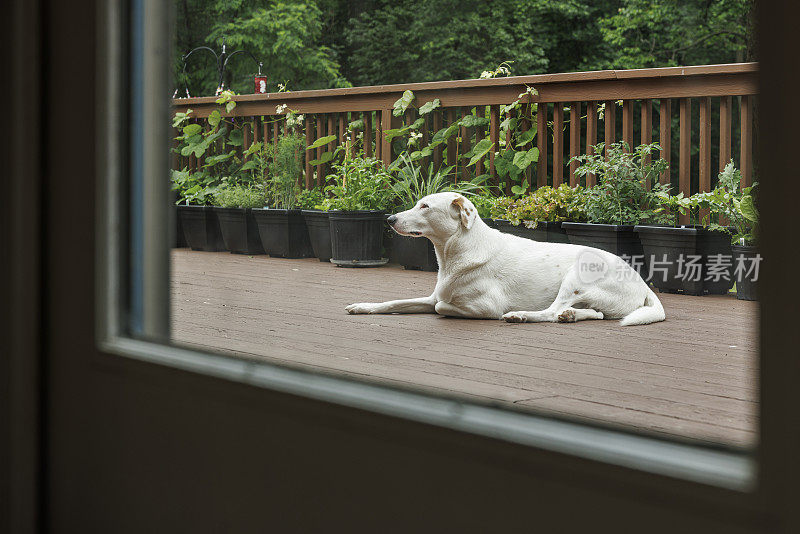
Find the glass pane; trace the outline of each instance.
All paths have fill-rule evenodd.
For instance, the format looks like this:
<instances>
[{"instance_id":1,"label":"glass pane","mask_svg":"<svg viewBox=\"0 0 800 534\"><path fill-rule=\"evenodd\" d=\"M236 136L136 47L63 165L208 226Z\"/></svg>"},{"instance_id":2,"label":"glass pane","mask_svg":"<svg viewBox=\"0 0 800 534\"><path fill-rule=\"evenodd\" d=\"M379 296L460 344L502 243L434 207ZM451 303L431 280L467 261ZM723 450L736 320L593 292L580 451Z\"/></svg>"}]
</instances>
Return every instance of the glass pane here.
<instances>
[{"instance_id":1,"label":"glass pane","mask_svg":"<svg viewBox=\"0 0 800 534\"><path fill-rule=\"evenodd\" d=\"M171 339L176 343L356 379L523 411L535 411L672 438L750 448L757 443L758 304L755 291L760 259L754 246L758 220L752 185L759 179L752 151L757 72L751 57L743 57L753 23L739 14L740 36L708 41L675 56L641 43L666 42L705 22L706 12L687 10L678 21L643 40L630 37L630 20L611 8L556 42L544 37L579 24L573 11L558 13L545 29L533 12L512 22L490 19L513 35L532 37L537 46L518 46L515 61L494 66L494 43L466 51L452 45L499 8L489 1L466 9L471 16L444 24L445 2L432 2L408 20L425 20L421 27L386 28L387 21L410 8L393 4L349 7L345 2L269 5L177 2L174 28L171 172L175 237L170 255ZM614 68L668 67L677 64L716 65L659 71L644 69L611 78L602 72L502 80L506 77ZM599 35L609 43L621 40L636 54L609 58L606 47L591 47Z\"/></svg>"}]
</instances>

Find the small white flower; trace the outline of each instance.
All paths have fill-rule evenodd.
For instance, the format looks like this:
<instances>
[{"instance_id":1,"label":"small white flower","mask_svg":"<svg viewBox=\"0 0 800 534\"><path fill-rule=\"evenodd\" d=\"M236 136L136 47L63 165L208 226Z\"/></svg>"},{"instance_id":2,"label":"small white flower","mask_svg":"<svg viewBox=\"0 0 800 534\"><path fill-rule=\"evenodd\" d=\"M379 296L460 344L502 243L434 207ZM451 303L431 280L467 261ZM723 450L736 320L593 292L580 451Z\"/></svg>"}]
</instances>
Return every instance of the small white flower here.
<instances>
[{"instance_id":1,"label":"small white flower","mask_svg":"<svg viewBox=\"0 0 800 534\"><path fill-rule=\"evenodd\" d=\"M492 77L492 73L488 71L483 71L480 76L481 79L490 78Z\"/></svg>"},{"instance_id":2,"label":"small white flower","mask_svg":"<svg viewBox=\"0 0 800 534\"><path fill-rule=\"evenodd\" d=\"M286 110L287 106L286 104L281 104L276 107L276 112L277 114L281 114Z\"/></svg>"}]
</instances>

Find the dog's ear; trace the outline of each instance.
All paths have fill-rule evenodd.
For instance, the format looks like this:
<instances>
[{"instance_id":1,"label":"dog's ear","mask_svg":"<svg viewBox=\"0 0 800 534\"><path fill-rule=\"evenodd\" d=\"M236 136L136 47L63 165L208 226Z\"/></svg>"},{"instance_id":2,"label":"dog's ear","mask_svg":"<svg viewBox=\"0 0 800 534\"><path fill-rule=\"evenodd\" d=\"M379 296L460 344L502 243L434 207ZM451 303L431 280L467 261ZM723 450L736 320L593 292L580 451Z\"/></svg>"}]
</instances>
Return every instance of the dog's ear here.
<instances>
[{"instance_id":1,"label":"dog's ear","mask_svg":"<svg viewBox=\"0 0 800 534\"><path fill-rule=\"evenodd\" d=\"M467 229L471 228L477 216L477 211L473 205L462 195L457 195L452 202L452 206L458 209L462 225Z\"/></svg>"}]
</instances>

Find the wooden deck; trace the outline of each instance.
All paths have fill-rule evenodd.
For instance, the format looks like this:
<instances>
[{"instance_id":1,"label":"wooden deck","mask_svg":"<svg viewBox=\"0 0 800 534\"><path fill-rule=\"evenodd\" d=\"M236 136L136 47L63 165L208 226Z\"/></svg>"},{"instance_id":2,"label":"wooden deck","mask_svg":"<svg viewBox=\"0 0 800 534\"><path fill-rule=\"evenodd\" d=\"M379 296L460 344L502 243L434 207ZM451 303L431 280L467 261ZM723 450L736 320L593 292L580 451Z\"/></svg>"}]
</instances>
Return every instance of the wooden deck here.
<instances>
[{"instance_id":1,"label":"wooden deck","mask_svg":"<svg viewBox=\"0 0 800 534\"><path fill-rule=\"evenodd\" d=\"M395 265L373 269L344 269L314 259L290 260L179 250L173 252L172 297L173 337L175 341L353 377L507 405L632 427L650 432L742 446L754 446L757 436L757 304L728 297L661 295L668 321L652 325L622 328L616 321L589 321L573 324L509 324L499 321L451 319L432 315L347 315L343 309L348 303L428 295L435 284L435 274L403 270Z\"/></svg>"}]
</instances>

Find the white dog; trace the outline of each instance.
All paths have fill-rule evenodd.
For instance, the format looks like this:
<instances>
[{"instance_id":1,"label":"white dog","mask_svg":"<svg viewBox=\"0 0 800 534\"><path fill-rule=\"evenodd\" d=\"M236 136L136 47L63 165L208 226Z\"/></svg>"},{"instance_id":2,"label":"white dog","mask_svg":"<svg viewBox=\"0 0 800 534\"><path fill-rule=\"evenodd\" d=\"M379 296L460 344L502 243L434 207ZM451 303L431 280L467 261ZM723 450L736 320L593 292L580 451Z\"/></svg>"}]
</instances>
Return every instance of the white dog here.
<instances>
[{"instance_id":1,"label":"white dog","mask_svg":"<svg viewBox=\"0 0 800 534\"><path fill-rule=\"evenodd\" d=\"M388 220L395 231L402 235L429 238L434 245L439 267L437 282L432 296L376 303L356 303L345 307L349 314L429 313L468 318L500 318L510 322L572 322L589 319L622 319L621 325L637 325L663 321L666 314L658 298L634 269L616 255L594 248L576 245L538 242L499 232L484 223L473 204L462 195L453 192L433 194L423 198L411 209L391 216Z\"/></svg>"}]
</instances>

